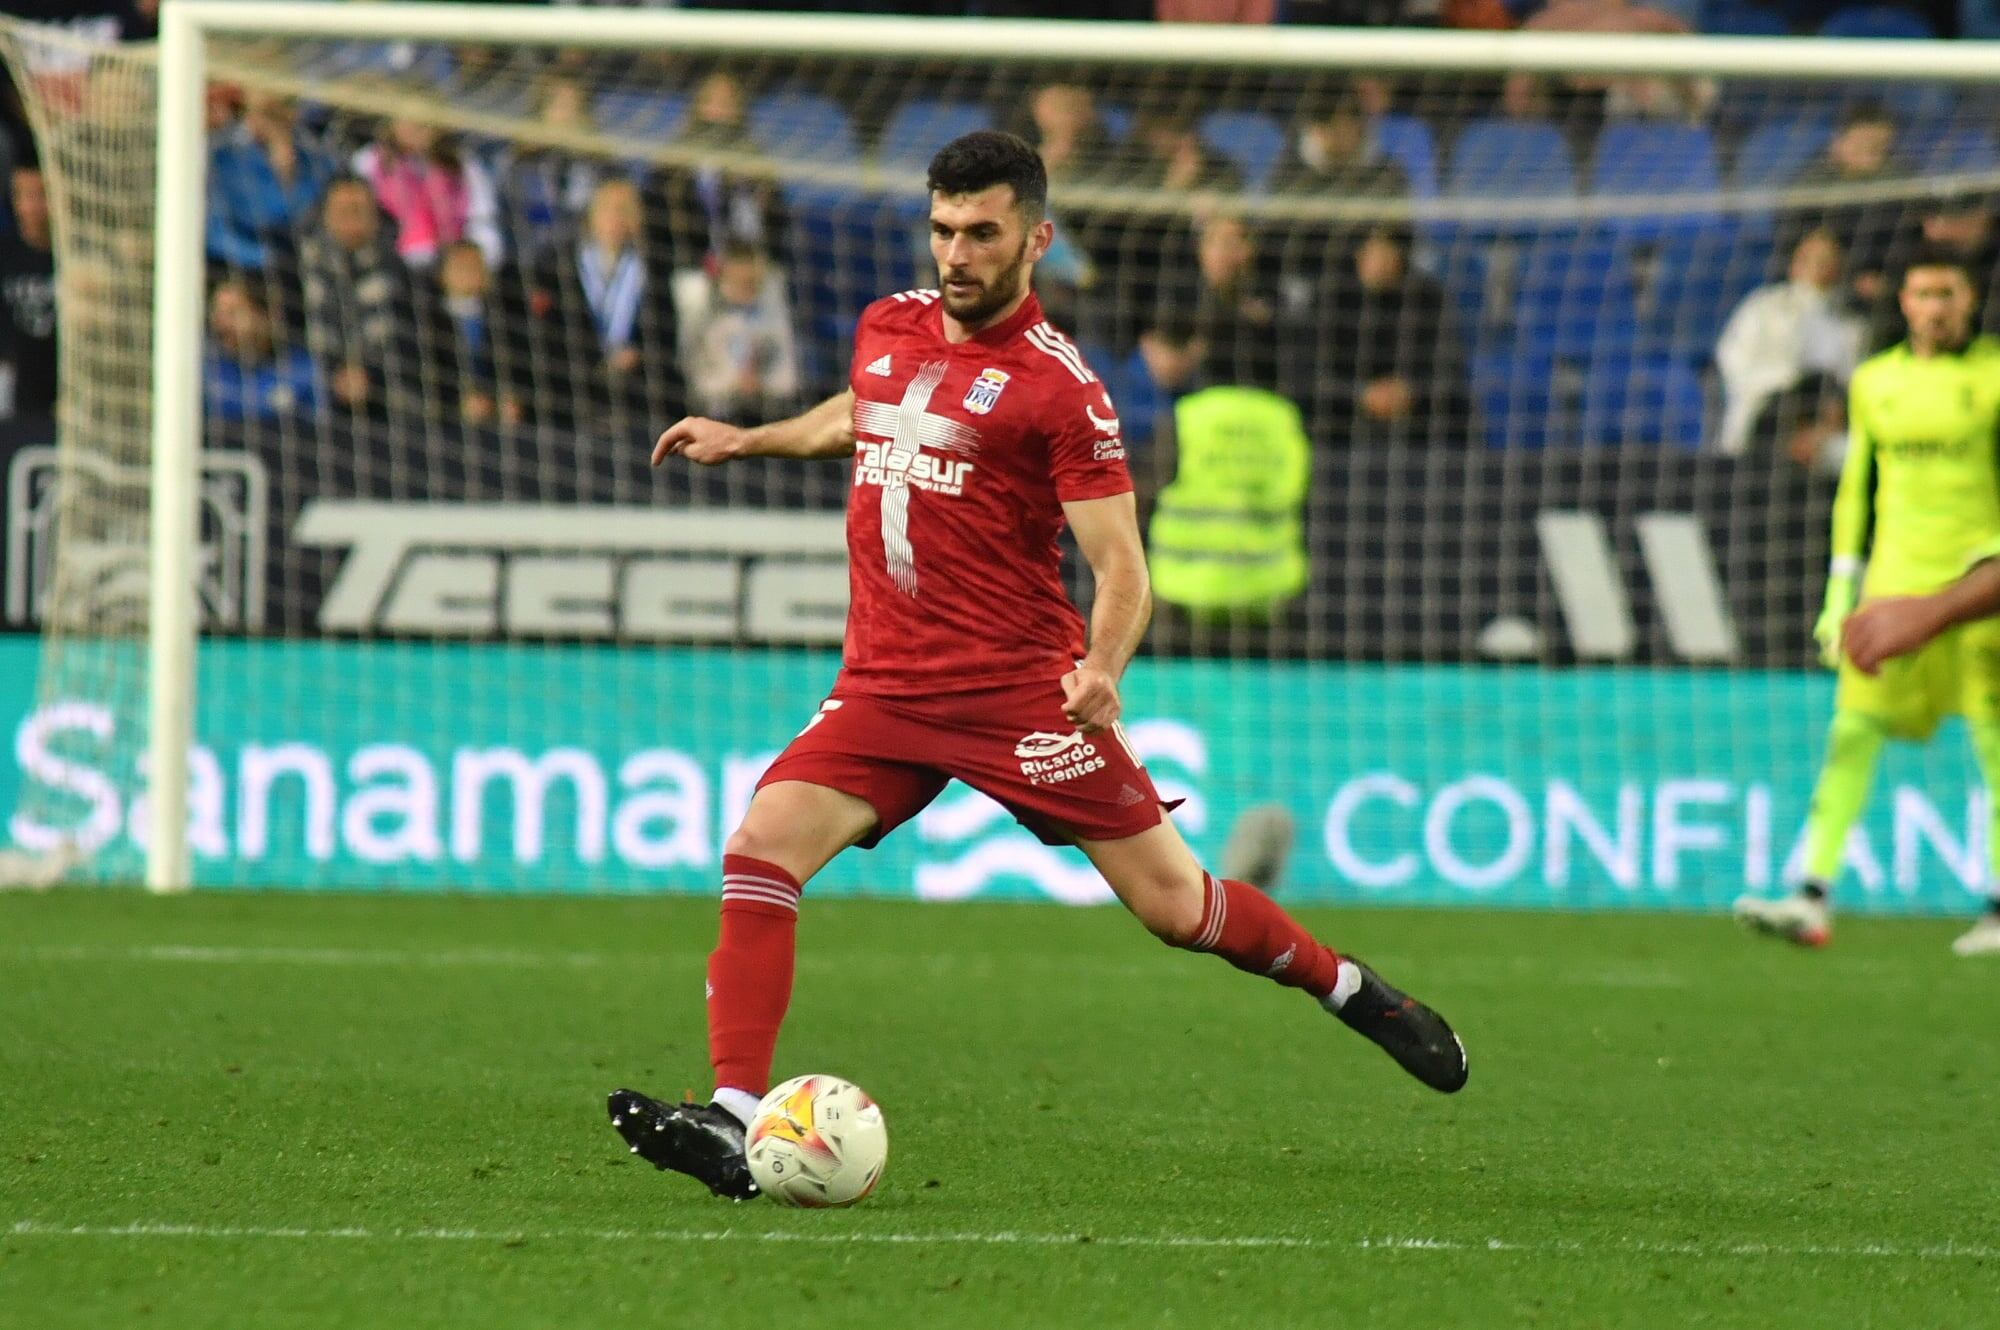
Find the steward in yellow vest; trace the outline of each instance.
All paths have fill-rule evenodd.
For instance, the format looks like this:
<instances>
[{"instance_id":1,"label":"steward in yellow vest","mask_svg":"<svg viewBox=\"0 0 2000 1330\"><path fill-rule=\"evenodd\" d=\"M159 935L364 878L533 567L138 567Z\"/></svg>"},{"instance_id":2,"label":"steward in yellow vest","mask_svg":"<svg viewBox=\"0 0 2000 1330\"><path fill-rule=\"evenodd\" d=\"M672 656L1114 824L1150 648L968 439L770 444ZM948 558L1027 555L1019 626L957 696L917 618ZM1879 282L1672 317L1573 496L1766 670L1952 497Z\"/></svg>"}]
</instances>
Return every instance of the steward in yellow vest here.
<instances>
[{"instance_id":1,"label":"steward in yellow vest","mask_svg":"<svg viewBox=\"0 0 2000 1330\"><path fill-rule=\"evenodd\" d=\"M1303 507L1309 479L1309 444L1297 406L1282 396L1256 388L1217 386L1181 398L1174 407L1178 458L1175 479L1160 493L1150 526L1150 571L1157 599L1196 611L1266 611L1302 592L1308 575L1303 528Z\"/></svg>"}]
</instances>

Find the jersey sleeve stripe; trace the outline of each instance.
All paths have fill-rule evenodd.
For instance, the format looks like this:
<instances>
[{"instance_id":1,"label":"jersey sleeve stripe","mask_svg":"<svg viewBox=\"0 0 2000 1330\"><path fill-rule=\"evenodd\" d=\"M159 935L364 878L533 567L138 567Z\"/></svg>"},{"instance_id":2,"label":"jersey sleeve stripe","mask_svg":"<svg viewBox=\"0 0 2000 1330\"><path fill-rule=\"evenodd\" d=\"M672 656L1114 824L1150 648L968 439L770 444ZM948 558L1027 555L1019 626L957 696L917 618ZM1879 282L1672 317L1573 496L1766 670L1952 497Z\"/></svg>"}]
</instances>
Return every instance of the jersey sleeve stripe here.
<instances>
[{"instance_id":1,"label":"jersey sleeve stripe","mask_svg":"<svg viewBox=\"0 0 2000 1330\"><path fill-rule=\"evenodd\" d=\"M1050 324L1044 322L1037 325L1042 336L1052 348L1060 352L1071 362L1085 373L1091 381L1095 381L1096 377L1084 359L1080 350L1074 342Z\"/></svg>"},{"instance_id":2,"label":"jersey sleeve stripe","mask_svg":"<svg viewBox=\"0 0 2000 1330\"><path fill-rule=\"evenodd\" d=\"M891 298L900 303L914 301L928 306L938 298L938 291L934 289L914 289L907 291L895 293Z\"/></svg>"},{"instance_id":3,"label":"jersey sleeve stripe","mask_svg":"<svg viewBox=\"0 0 2000 1330\"><path fill-rule=\"evenodd\" d=\"M1096 376L1089 370L1076 350L1055 340L1056 335L1044 325L1038 325L1025 331L1030 344L1059 361L1080 383L1096 382Z\"/></svg>"},{"instance_id":4,"label":"jersey sleeve stripe","mask_svg":"<svg viewBox=\"0 0 2000 1330\"><path fill-rule=\"evenodd\" d=\"M1048 324L1042 322L1027 331L1035 345L1061 360L1084 382L1089 382L1094 378L1083 361L1079 351Z\"/></svg>"}]
</instances>

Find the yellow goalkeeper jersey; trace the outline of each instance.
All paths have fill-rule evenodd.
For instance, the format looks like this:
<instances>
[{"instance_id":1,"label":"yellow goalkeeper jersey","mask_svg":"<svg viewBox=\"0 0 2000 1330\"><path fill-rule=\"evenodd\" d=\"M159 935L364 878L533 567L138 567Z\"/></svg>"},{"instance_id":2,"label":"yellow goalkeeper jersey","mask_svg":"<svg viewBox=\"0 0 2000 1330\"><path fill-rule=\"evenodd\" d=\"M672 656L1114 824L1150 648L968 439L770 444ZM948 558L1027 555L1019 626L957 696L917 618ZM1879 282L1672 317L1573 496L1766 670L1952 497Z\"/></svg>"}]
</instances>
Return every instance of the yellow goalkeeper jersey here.
<instances>
[{"instance_id":1,"label":"yellow goalkeeper jersey","mask_svg":"<svg viewBox=\"0 0 2000 1330\"><path fill-rule=\"evenodd\" d=\"M1866 559L1865 596L1926 593L1949 583L1964 571L1972 554L2000 537L2000 338L1982 334L1958 354L1917 358L1905 342L1864 362L1852 376L1849 406L1850 447L1842 470L1832 514L1832 553L1836 567Z\"/></svg>"}]
</instances>

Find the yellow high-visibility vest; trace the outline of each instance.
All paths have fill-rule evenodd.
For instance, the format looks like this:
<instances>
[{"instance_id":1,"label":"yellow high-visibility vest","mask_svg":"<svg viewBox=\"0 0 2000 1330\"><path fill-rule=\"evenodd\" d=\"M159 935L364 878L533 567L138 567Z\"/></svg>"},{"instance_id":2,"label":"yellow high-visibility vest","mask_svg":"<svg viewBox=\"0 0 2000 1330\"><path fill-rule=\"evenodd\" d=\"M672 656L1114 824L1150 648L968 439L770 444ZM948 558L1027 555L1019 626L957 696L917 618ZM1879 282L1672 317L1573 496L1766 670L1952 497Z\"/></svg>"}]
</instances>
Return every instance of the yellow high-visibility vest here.
<instances>
[{"instance_id":1,"label":"yellow high-visibility vest","mask_svg":"<svg viewBox=\"0 0 2000 1330\"><path fill-rule=\"evenodd\" d=\"M1302 513L1310 474L1309 444L1298 408L1286 398L1261 389L1217 386L1181 398L1174 407L1178 457L1175 478L1161 493L1150 526L1150 570L1157 599L1191 609L1215 610L1269 608L1302 592L1308 577Z\"/></svg>"}]
</instances>

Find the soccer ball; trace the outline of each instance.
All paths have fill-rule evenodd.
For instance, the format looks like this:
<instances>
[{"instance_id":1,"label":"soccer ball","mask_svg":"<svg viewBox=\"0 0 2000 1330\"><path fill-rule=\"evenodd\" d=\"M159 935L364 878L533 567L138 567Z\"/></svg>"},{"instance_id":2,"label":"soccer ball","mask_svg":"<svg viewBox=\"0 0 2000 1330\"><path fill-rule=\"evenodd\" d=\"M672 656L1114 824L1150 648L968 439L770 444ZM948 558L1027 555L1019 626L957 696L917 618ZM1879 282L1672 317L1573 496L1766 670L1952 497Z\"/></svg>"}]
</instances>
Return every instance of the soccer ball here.
<instances>
[{"instance_id":1,"label":"soccer ball","mask_svg":"<svg viewBox=\"0 0 2000 1330\"><path fill-rule=\"evenodd\" d=\"M881 1110L863 1090L847 1081L826 1074L796 1077L775 1087L762 1100L746 1131L747 1160L753 1178L762 1192L782 1205L815 1208L850 1206L870 1193L880 1178L887 1156L887 1133Z\"/></svg>"}]
</instances>

